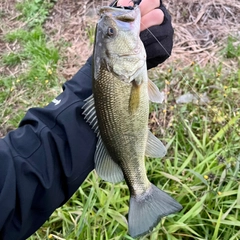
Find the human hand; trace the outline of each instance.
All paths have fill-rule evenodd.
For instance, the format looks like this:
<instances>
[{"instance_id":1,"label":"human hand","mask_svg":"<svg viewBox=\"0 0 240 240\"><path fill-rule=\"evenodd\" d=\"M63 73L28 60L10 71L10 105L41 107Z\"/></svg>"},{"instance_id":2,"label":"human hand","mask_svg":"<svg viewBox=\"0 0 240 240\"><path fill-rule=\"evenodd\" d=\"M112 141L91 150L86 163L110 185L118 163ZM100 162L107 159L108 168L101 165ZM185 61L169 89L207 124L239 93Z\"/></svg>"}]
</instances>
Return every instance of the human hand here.
<instances>
[{"instance_id":1,"label":"human hand","mask_svg":"<svg viewBox=\"0 0 240 240\"><path fill-rule=\"evenodd\" d=\"M142 31L150 27L155 25L159 25L163 22L164 18L164 14L162 10L159 8L160 4L160 1L158 0L142 0L139 6L141 13L141 24L140 31ZM120 0L117 2L117 6L132 6L134 5L133 1L129 0Z\"/></svg>"},{"instance_id":2,"label":"human hand","mask_svg":"<svg viewBox=\"0 0 240 240\"><path fill-rule=\"evenodd\" d=\"M161 0L142 0L139 5L141 12L142 19L141 20L141 30L140 37L145 47L147 55L147 67L148 69L152 68L165 61L170 55L172 50L173 44L173 30L171 22L171 17L163 5ZM117 6L133 6L133 1L129 0L120 0L117 2Z\"/></svg>"}]
</instances>

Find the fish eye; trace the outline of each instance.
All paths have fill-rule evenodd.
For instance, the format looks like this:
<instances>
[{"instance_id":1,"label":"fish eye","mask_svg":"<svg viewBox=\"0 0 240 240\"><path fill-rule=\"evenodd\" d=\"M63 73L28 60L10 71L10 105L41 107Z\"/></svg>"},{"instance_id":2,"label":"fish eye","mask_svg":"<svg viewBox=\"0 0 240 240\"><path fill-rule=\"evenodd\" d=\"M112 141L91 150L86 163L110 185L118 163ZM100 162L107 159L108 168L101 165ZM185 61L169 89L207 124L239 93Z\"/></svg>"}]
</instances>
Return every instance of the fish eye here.
<instances>
[{"instance_id":1,"label":"fish eye","mask_svg":"<svg viewBox=\"0 0 240 240\"><path fill-rule=\"evenodd\" d=\"M107 35L111 37L112 36L113 36L115 32L113 28L112 27L108 27L107 31Z\"/></svg>"}]
</instances>

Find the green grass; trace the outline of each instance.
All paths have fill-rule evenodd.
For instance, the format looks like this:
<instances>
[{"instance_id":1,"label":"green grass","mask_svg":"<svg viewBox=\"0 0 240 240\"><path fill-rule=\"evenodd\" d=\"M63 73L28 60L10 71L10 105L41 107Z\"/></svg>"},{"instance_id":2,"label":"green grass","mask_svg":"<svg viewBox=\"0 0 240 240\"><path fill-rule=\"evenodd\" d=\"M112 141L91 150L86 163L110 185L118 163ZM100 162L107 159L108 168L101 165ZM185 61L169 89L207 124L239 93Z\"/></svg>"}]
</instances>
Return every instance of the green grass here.
<instances>
[{"instance_id":1,"label":"green grass","mask_svg":"<svg viewBox=\"0 0 240 240\"><path fill-rule=\"evenodd\" d=\"M165 104L151 104L151 112L155 112L155 118L151 120L150 126L155 134L168 145L168 154L162 159L146 159L147 174L151 182L168 193L183 205L183 210L178 213L164 218L152 232L138 239L161 240L193 239L206 240L238 240L240 235L240 128L240 72L239 68L240 46L236 39L229 37L228 41L222 52L223 60L219 65L202 68L196 64L182 69L176 68L174 64L164 73L159 74L157 84L160 89L165 89L169 93ZM20 20L27 23L24 28L13 30L4 36L4 41L10 44L17 42L19 47L16 51L4 53L1 58L1 64L13 70L17 67L24 70L12 75L4 73L0 78L0 106L1 126L15 128L24 115L27 109L34 106L43 106L47 104L61 91L61 81L58 80L57 69L61 56L57 47L50 43L42 27L52 5L51 1L29 0L16 5L20 12ZM68 202L63 206L55 211L50 218L29 240L52 239L66 239L111 240L132 239L127 232L127 221L129 190L124 182L115 185L102 181L93 171ZM175 104L178 96L187 92L196 93L199 97L206 92L211 102L201 105L192 103L186 104ZM238 67L230 69L224 62L230 59L237 63ZM87 29L90 39L93 33L93 28Z\"/></svg>"},{"instance_id":2,"label":"green grass","mask_svg":"<svg viewBox=\"0 0 240 240\"><path fill-rule=\"evenodd\" d=\"M240 45L238 44L237 43L237 38L236 38L229 36L228 39L228 43L223 52L224 52L225 56L228 58L238 58L239 60L240 52Z\"/></svg>"},{"instance_id":3,"label":"green grass","mask_svg":"<svg viewBox=\"0 0 240 240\"><path fill-rule=\"evenodd\" d=\"M50 43L41 25L46 18L51 6L53 6L51 2L36 0L34 1L23 1L17 4L17 7L20 11L20 19L25 23L23 28L14 29L3 36L1 40L10 45L13 44L17 46L16 50L9 51L5 51L0 58L0 64L5 67L6 71L0 74L0 123L3 128L15 128L24 115L27 109L34 106L42 106L51 101L60 90L61 86L61 80L59 80L56 71L58 62L60 58L59 49ZM12 73L17 69L17 74ZM12 111L12 109L17 109L17 111Z\"/></svg>"},{"instance_id":4,"label":"green grass","mask_svg":"<svg viewBox=\"0 0 240 240\"><path fill-rule=\"evenodd\" d=\"M20 46L20 50L17 52L4 54L2 60L4 65L10 66L14 66L18 64L24 64L24 63L28 65L27 69L23 73L19 75L19 79L23 80L27 84L29 84L29 88L37 79L39 84L44 84L45 81L50 79L53 80L57 76L52 74L56 72L57 63L59 59L59 50L52 45L48 43L45 35L41 26L37 26L30 30L29 29L25 30L21 29L8 33L5 37L5 41L11 43L17 41Z\"/></svg>"},{"instance_id":5,"label":"green grass","mask_svg":"<svg viewBox=\"0 0 240 240\"><path fill-rule=\"evenodd\" d=\"M27 22L29 28L34 27L38 25L42 25L46 19L49 13L49 9L51 9L56 1L54 0L23 0L23 1L16 4L16 8L18 9L21 14L21 15L18 17L26 22Z\"/></svg>"}]
</instances>

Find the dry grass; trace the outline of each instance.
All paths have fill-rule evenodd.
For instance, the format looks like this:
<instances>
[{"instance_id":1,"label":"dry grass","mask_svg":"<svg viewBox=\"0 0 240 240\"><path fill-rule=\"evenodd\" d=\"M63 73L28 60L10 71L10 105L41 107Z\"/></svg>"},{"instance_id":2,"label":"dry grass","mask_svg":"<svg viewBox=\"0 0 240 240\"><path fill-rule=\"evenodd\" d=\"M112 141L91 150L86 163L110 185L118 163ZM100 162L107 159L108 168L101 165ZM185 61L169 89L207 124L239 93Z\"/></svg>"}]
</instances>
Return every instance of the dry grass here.
<instances>
[{"instance_id":1,"label":"dry grass","mask_svg":"<svg viewBox=\"0 0 240 240\"><path fill-rule=\"evenodd\" d=\"M185 0L180 2L176 0L170 0L168 1L164 1L168 10L171 14L173 19L173 26L175 30L175 43L171 60L172 59L181 59L181 62L190 64L194 61L202 65L206 65L208 63L212 63L216 64L219 63L219 51L224 44L226 43L228 36L234 36L239 38L240 32L240 1L224 0L209 0L211 1L202 0L198 1L194 0Z\"/></svg>"},{"instance_id":2,"label":"dry grass","mask_svg":"<svg viewBox=\"0 0 240 240\"><path fill-rule=\"evenodd\" d=\"M168 65L173 61L178 62L179 66L185 66L195 62L203 66L207 64L218 64L223 59L219 59L219 52L227 40L228 36L234 36L236 37L240 35L240 2L228 0L216 0L208 1L202 0L198 1L194 0L185 0L181 1L173 0L165 0L164 3L172 16L173 27L175 31L174 42L174 46L171 58L162 66L163 68ZM60 71L67 80L74 74L85 61L92 51L92 47L89 43L89 38L86 33L86 29L94 27L98 17L96 13L96 8L110 3L112 1L92 1L88 0L82 1L77 1L69 0L67 1L59 0L55 6L52 14L45 26L53 41L62 39L72 44L66 49L64 62ZM226 63L228 66L234 63Z\"/></svg>"},{"instance_id":3,"label":"dry grass","mask_svg":"<svg viewBox=\"0 0 240 240\"><path fill-rule=\"evenodd\" d=\"M70 44L68 46L64 51L64 58L63 62L59 71L66 79L70 79L79 69L81 65L83 65L87 58L91 55L92 51L92 47L90 43L88 34L88 30L90 31L94 28L98 18L97 11L97 7L109 4L109 1L93 1L89 0L79 1L68 0L68 1L59 0L55 5L51 15L45 25L46 30L51 37L51 40L55 42L61 40L65 41Z\"/></svg>"},{"instance_id":4,"label":"dry grass","mask_svg":"<svg viewBox=\"0 0 240 240\"><path fill-rule=\"evenodd\" d=\"M219 52L224 42L226 43L228 36L234 36L239 38L240 32L240 2L236 0L213 0L209 1L201 0L185 0L181 1L173 0L164 0L164 4L172 15L173 26L175 31L174 42L174 46L171 58L165 62L162 67L168 66L173 61L178 62L179 67L189 65L194 61L204 66L208 63L215 64L223 60L219 58ZM98 7L109 4L111 1L104 0L98 1L86 0L82 1L66 0L68 1L58 0L53 9L51 14L45 24L45 28L49 37L51 42L58 42L62 40L68 43L67 47L63 51L63 60L59 68L59 74L69 80L86 60L92 51L87 30L91 31L98 19L97 12ZM17 19L19 13L15 9L16 0L2 0L0 4L0 11L4 9L5 18L4 19L4 24L0 23L0 54L7 51L15 51L18 46L14 44L10 45L5 43L1 40L5 33L17 28L21 28L24 26ZM21 71L20 67L13 69L7 69L0 66L0 72L7 72L11 75L15 75ZM226 64L231 67L231 62Z\"/></svg>"},{"instance_id":5,"label":"dry grass","mask_svg":"<svg viewBox=\"0 0 240 240\"><path fill-rule=\"evenodd\" d=\"M1 0L0 3L0 13L2 17L0 23L0 56L5 53L10 53L18 50L19 49L19 45L15 42L11 44L4 42L3 38L6 34L14 29L22 28L23 27L21 22L16 19L19 15L15 7L17 1L13 0ZM15 68L6 67L1 65L0 65L0 76L9 74L7 75L15 76L20 71L19 66Z\"/></svg>"}]
</instances>

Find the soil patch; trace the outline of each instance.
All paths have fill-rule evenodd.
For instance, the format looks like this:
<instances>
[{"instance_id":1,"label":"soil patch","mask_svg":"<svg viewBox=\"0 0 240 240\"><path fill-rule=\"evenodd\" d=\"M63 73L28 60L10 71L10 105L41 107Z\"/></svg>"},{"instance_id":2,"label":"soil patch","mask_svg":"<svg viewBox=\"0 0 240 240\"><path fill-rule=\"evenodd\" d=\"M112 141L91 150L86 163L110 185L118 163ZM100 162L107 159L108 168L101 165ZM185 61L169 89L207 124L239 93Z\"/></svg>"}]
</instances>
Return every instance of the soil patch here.
<instances>
[{"instance_id":1,"label":"soil patch","mask_svg":"<svg viewBox=\"0 0 240 240\"><path fill-rule=\"evenodd\" d=\"M0 13L1 17L0 26L0 56L3 54L9 54L19 49L19 46L17 42L11 43L11 44L4 42L4 37L6 33L10 32L14 29L15 29L23 27L22 22L18 21L17 19L19 15L19 13L16 9L16 0L1 0L0 3ZM14 76L20 71L19 66L15 67L9 67L1 66L0 64L0 75L10 75Z\"/></svg>"},{"instance_id":2,"label":"soil patch","mask_svg":"<svg viewBox=\"0 0 240 240\"><path fill-rule=\"evenodd\" d=\"M240 44L240 1L220 0L210 1L202 0L198 1L194 0L185 0L181 1L173 0L164 1L167 8L171 14L173 21L173 26L175 30L174 45L172 56L171 59L181 59L181 62L190 64L194 61L202 65L206 65L207 63L216 64L219 62L219 53L223 46L226 46L228 37L231 36L239 40L236 44Z\"/></svg>"},{"instance_id":3,"label":"soil patch","mask_svg":"<svg viewBox=\"0 0 240 240\"><path fill-rule=\"evenodd\" d=\"M109 1L93 1L89 0L81 1L68 0L68 1L59 0L55 5L52 11L51 15L48 19L45 24L45 28L52 42L56 42L63 41L68 44L64 51L64 56L63 61L59 70L59 73L62 74L65 79L70 79L79 69L83 65L87 59L91 54L93 49L89 35L92 35L91 31L94 31L95 26L97 21L99 17L97 13L97 8L109 4Z\"/></svg>"}]
</instances>

